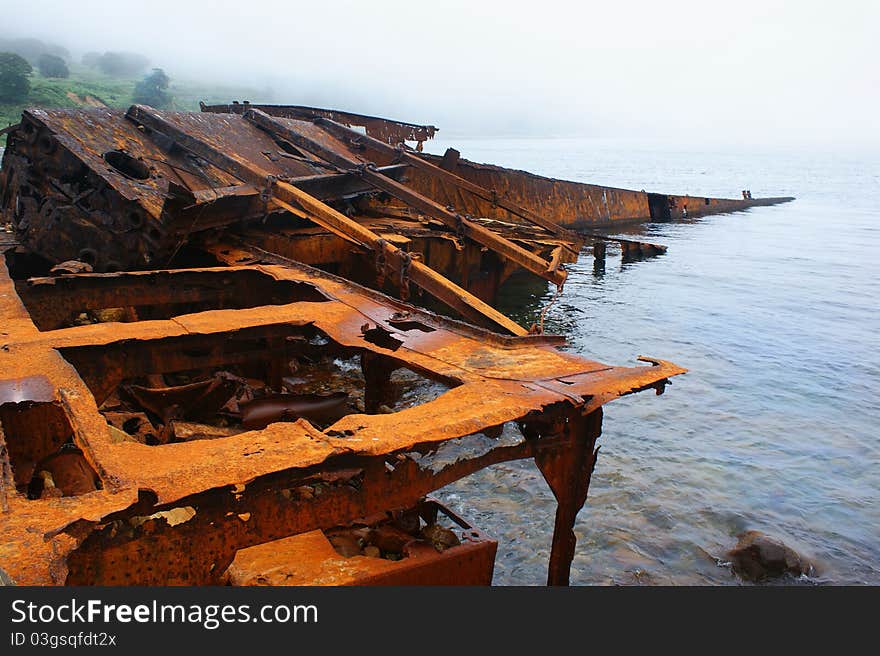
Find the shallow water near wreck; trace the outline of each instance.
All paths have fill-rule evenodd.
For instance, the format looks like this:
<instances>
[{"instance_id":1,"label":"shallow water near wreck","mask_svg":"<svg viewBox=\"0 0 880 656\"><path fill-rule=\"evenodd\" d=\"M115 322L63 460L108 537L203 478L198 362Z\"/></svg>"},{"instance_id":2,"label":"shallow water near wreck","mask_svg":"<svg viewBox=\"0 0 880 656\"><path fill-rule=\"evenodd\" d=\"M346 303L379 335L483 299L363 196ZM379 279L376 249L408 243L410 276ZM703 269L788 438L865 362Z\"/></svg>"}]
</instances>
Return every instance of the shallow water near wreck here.
<instances>
[{"instance_id":1,"label":"shallow water near wreck","mask_svg":"<svg viewBox=\"0 0 880 656\"><path fill-rule=\"evenodd\" d=\"M652 191L735 197L746 187L758 196L797 196L793 203L677 223L649 224L624 231L670 247L664 256L627 264L610 248L603 271L596 271L588 253L573 267L564 294L548 313L546 331L566 335L572 350L602 362L630 365L637 354L667 359L691 369L658 398L646 392L607 404L600 453L589 496L575 529L579 541L572 569L572 584L739 584L721 560L740 532L755 528L780 538L819 563L820 573L807 583L880 584L880 449L876 427L880 381L880 160L877 156L735 150L708 151L597 140L456 139L432 143L432 153L454 144L466 158L574 180ZM544 584L556 502L532 462L500 464L444 489L437 495L499 540L495 584ZM552 295L542 284L520 280L505 289L500 308L529 326Z\"/></svg>"}]
</instances>

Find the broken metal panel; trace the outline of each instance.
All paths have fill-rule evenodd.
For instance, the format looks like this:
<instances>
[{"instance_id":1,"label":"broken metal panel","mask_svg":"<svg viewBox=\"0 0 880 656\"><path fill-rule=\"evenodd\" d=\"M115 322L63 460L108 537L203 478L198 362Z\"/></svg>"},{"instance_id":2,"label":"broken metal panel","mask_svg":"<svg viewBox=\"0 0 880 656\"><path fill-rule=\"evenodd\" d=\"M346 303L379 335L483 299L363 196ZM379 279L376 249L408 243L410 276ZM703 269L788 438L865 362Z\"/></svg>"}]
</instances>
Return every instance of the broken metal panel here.
<instances>
[{"instance_id":1,"label":"broken metal panel","mask_svg":"<svg viewBox=\"0 0 880 656\"><path fill-rule=\"evenodd\" d=\"M163 117L178 129L220 151L229 152L259 168L261 181L256 187L241 186L241 179L159 136L146 133L116 110L31 110L24 113L21 128L12 134L4 156L4 208L24 244L62 259L91 259L101 270L108 267L104 252L121 250L111 246L121 238L129 247L112 259L117 268L141 268L163 260L192 232L266 216L267 200L260 197L268 175L281 179L302 179L304 188L318 197L346 197L363 189L363 184L351 186L351 176L337 175L316 159L290 154L267 134L234 115L162 112Z\"/></svg>"},{"instance_id":2,"label":"broken metal panel","mask_svg":"<svg viewBox=\"0 0 880 656\"><path fill-rule=\"evenodd\" d=\"M499 197L503 197L537 214L542 214L564 227L575 229L621 218L634 218L648 215L647 202L643 193L553 179L492 165L474 163L458 157L451 166L451 172L464 179L496 192ZM467 213L510 222L521 222L521 219L496 203L471 195L461 195L454 187L444 180L413 170L408 176L408 183L418 190L439 199L455 200ZM442 167L444 162L442 156L420 155L426 160Z\"/></svg>"},{"instance_id":3,"label":"broken metal panel","mask_svg":"<svg viewBox=\"0 0 880 656\"><path fill-rule=\"evenodd\" d=\"M271 116L304 120L311 120L315 118L326 118L352 128L363 128L366 134L387 144L396 145L410 141L422 143L433 138L438 130L435 126L413 124L390 119L342 111L302 106L252 104L247 102L226 105L201 105L202 112L223 113L242 113L250 108L257 109Z\"/></svg>"},{"instance_id":4,"label":"broken metal panel","mask_svg":"<svg viewBox=\"0 0 880 656\"><path fill-rule=\"evenodd\" d=\"M758 198L730 199L671 195L666 196L669 209L669 219L677 219L737 211L753 207L774 205L794 200L794 197L780 197Z\"/></svg>"}]
</instances>

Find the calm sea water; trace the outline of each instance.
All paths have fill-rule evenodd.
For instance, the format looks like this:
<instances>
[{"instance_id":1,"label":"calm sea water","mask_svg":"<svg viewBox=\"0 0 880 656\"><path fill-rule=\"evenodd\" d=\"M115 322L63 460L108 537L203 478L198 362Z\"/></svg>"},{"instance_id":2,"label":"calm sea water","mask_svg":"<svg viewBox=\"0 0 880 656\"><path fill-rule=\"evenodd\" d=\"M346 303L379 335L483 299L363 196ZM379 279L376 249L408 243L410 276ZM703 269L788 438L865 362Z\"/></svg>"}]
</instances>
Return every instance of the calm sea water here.
<instances>
[{"instance_id":1,"label":"calm sea water","mask_svg":"<svg viewBox=\"0 0 880 656\"><path fill-rule=\"evenodd\" d=\"M563 296L548 314L547 330L567 335L572 350L611 364L632 364L638 354L668 359L690 369L659 397L646 392L607 404L600 454L587 503L576 524L578 545L571 578L574 584L738 584L721 560L742 530L759 529L778 537L817 561L821 572L811 583L880 584L880 446L877 427L880 411L880 157L735 149L717 151L594 140L454 140L464 157L564 178L637 189L733 197L746 187L756 196L797 196L796 202L680 223L643 225L629 232L669 246L667 255L626 265L609 253L604 273L596 273L589 255L573 267ZM555 505L551 493L531 462L498 465L443 490L440 496L500 540L495 584L544 584ZM505 290L501 308L529 325L551 294L541 285L519 283ZM435 141L430 150L441 153L447 144Z\"/></svg>"}]
</instances>

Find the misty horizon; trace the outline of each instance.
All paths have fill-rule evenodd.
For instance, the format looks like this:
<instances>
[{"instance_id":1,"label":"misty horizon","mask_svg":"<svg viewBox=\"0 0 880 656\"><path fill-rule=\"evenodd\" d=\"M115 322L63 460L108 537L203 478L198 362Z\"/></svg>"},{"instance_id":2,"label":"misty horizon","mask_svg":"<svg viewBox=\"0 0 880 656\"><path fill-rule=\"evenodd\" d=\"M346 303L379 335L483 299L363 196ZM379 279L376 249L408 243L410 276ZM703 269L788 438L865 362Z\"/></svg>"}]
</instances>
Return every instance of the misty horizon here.
<instances>
[{"instance_id":1,"label":"misty horizon","mask_svg":"<svg viewBox=\"0 0 880 656\"><path fill-rule=\"evenodd\" d=\"M748 2L733 8L714 8L690 1L661 6L632 2L586 7L549 2L539 7L492 2L472 6L458 2L430 8L399 3L335 3L332 13L310 4L300 7L272 1L243 6L223 0L208 5L155 2L148 8L105 2L85 2L61 6L40 0L5 11L5 38L31 37L68 47L75 62L88 51L128 51L142 53L176 81L253 89L253 97L225 99L322 106L438 126L444 135L584 136L709 143L876 146L880 138L875 119L880 103L878 72L868 66L880 53L873 31L880 13L876 5L856 2L835 6L833 15L820 3Z\"/></svg>"}]
</instances>

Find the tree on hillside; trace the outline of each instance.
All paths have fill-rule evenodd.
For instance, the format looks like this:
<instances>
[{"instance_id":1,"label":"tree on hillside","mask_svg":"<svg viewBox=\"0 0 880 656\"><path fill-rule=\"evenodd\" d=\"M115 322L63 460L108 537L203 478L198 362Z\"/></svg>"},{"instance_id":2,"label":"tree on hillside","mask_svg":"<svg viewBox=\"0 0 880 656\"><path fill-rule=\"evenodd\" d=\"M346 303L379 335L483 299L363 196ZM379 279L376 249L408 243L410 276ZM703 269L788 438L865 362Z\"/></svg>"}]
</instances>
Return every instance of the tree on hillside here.
<instances>
[{"instance_id":1,"label":"tree on hillside","mask_svg":"<svg viewBox=\"0 0 880 656\"><path fill-rule=\"evenodd\" d=\"M148 75L136 85L133 95L133 101L138 104L145 104L157 108L162 108L168 106L171 100L170 94L166 91L170 82L169 78L161 68L154 68L152 72Z\"/></svg>"},{"instance_id":2,"label":"tree on hillside","mask_svg":"<svg viewBox=\"0 0 880 656\"><path fill-rule=\"evenodd\" d=\"M107 75L118 76L130 76L137 75L149 66L149 60L142 55L136 53L122 52L111 52L107 51L98 60L97 65L100 70Z\"/></svg>"},{"instance_id":3,"label":"tree on hillside","mask_svg":"<svg viewBox=\"0 0 880 656\"><path fill-rule=\"evenodd\" d=\"M45 77L54 78L65 78L69 77L69 71L65 61L60 57L49 54L42 54L38 61L38 68L41 75Z\"/></svg>"},{"instance_id":4,"label":"tree on hillside","mask_svg":"<svg viewBox=\"0 0 880 656\"><path fill-rule=\"evenodd\" d=\"M26 99L30 91L30 81L27 76L32 72L32 67L25 58L13 53L5 52L0 54L0 99L10 101L18 101Z\"/></svg>"}]
</instances>

